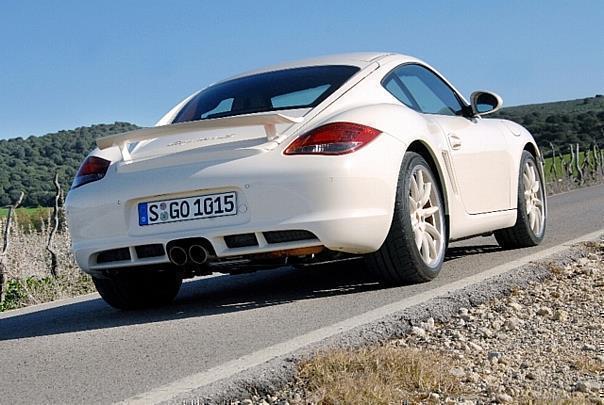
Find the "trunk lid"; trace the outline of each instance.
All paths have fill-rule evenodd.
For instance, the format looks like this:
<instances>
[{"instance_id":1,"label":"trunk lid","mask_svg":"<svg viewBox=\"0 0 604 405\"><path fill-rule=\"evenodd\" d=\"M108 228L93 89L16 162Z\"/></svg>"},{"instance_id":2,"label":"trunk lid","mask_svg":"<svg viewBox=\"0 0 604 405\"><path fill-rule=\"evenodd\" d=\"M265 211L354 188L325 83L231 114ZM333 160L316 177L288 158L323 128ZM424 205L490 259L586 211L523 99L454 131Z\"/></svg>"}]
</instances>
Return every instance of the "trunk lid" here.
<instances>
[{"instance_id":1,"label":"trunk lid","mask_svg":"<svg viewBox=\"0 0 604 405\"><path fill-rule=\"evenodd\" d=\"M122 161L118 168L119 172L126 172L198 162L228 160L250 156L268 151L280 135L284 135L297 124L303 121L303 116L309 109L287 110L287 115L273 112L269 113L238 116L217 119L196 121L148 128L97 139L97 145L102 149L118 147L122 155Z\"/></svg>"}]
</instances>

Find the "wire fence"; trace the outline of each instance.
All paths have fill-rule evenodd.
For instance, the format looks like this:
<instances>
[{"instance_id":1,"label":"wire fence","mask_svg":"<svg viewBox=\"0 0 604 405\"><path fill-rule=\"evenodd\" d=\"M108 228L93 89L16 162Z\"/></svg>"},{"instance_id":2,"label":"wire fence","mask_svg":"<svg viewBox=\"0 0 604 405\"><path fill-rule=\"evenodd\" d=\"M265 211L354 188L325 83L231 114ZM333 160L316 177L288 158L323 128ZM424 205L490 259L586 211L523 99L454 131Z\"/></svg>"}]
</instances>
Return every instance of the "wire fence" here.
<instances>
[{"instance_id":1,"label":"wire fence","mask_svg":"<svg viewBox=\"0 0 604 405\"><path fill-rule=\"evenodd\" d=\"M581 151L579 144L568 144L561 152L551 142L546 161L545 168L546 188L549 195L554 194L593 184L601 183L604 179L604 151L595 143L588 149ZM565 149L568 153L563 153Z\"/></svg>"}]
</instances>

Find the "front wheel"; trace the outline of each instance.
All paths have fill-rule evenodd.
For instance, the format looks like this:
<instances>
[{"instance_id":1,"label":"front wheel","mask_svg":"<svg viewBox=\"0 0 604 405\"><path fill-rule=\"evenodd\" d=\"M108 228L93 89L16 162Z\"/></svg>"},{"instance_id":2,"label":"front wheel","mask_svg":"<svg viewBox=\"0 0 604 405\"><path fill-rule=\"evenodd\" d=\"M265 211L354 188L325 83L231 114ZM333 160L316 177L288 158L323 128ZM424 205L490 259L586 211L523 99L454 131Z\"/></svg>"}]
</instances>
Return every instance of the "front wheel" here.
<instances>
[{"instance_id":1,"label":"front wheel","mask_svg":"<svg viewBox=\"0 0 604 405\"><path fill-rule=\"evenodd\" d=\"M169 270L160 272L142 272L130 273L126 271L122 274L116 274L102 278L98 277L92 277L96 288L103 299L110 305L119 309L135 309L165 305L169 303L174 299L178 292L182 283L182 277L175 271Z\"/></svg>"},{"instance_id":2,"label":"front wheel","mask_svg":"<svg viewBox=\"0 0 604 405\"><path fill-rule=\"evenodd\" d=\"M546 205L543 176L534 157L528 151L524 151L522 156L519 173L518 188L517 213L517 219L514 227L499 230L494 233L496 239L502 248L509 249L536 246L543 240L546 226Z\"/></svg>"},{"instance_id":3,"label":"front wheel","mask_svg":"<svg viewBox=\"0 0 604 405\"><path fill-rule=\"evenodd\" d=\"M387 283L396 285L433 280L439 273L444 259L447 242L447 233L442 194L438 183L429 165L421 155L413 152L407 152L401 165L392 224L385 241L379 250L367 257L367 263L370 269Z\"/></svg>"}]
</instances>

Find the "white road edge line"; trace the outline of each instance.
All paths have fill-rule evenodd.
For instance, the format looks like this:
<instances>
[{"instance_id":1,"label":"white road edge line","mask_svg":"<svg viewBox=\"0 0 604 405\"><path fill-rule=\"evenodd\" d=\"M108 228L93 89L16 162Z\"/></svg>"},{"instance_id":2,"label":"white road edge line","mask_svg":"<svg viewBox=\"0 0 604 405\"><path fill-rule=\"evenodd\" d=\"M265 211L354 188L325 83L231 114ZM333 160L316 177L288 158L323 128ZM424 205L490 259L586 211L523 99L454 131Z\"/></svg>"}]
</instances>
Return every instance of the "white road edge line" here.
<instances>
[{"instance_id":1,"label":"white road edge line","mask_svg":"<svg viewBox=\"0 0 604 405\"><path fill-rule=\"evenodd\" d=\"M146 405L162 403L205 386L267 362L275 358L286 355L309 345L375 321L443 295L453 292L502 274L534 261L543 259L569 249L570 245L585 241L594 240L604 233L604 229L582 236L528 256L495 267L451 283L375 309L362 314L310 332L281 343L260 350L199 373L194 374L165 385L126 399L118 404Z\"/></svg>"},{"instance_id":2,"label":"white road edge line","mask_svg":"<svg viewBox=\"0 0 604 405\"><path fill-rule=\"evenodd\" d=\"M45 310L52 309L72 304L76 304L96 299L100 299L100 295L95 292L73 297L65 298L38 304L30 305L26 307L9 310L0 313L0 320L29 314Z\"/></svg>"}]
</instances>

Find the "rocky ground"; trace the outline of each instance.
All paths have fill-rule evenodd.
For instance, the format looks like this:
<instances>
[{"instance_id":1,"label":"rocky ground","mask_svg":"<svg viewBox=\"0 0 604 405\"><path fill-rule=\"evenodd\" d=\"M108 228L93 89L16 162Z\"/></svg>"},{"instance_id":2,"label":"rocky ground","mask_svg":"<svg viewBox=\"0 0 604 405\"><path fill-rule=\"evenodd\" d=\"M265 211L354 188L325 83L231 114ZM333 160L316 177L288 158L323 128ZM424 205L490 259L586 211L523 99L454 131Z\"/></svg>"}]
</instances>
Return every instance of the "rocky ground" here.
<instances>
[{"instance_id":1,"label":"rocky ground","mask_svg":"<svg viewBox=\"0 0 604 405\"><path fill-rule=\"evenodd\" d=\"M544 282L530 282L526 288L512 290L511 294L471 308L461 308L456 316L444 323L436 322L431 318L412 326L410 334L384 344L403 350L418 349L432 355L437 354L447 366L448 371L458 382L460 388L453 393L432 389L428 391L419 387L410 402L439 403L593 403L604 404L604 241L585 245L583 254L566 264L548 263L552 276ZM299 378L286 389L274 394L254 396L233 402L233 404L257 404L275 403L284 404L331 403L324 392L313 392L311 380Z\"/></svg>"}]
</instances>

